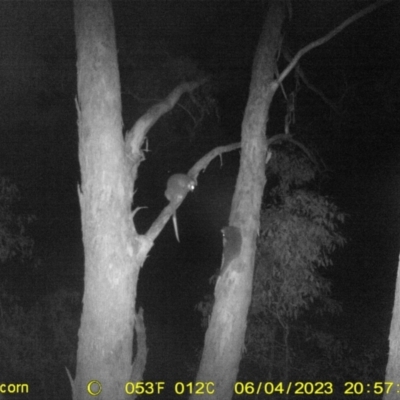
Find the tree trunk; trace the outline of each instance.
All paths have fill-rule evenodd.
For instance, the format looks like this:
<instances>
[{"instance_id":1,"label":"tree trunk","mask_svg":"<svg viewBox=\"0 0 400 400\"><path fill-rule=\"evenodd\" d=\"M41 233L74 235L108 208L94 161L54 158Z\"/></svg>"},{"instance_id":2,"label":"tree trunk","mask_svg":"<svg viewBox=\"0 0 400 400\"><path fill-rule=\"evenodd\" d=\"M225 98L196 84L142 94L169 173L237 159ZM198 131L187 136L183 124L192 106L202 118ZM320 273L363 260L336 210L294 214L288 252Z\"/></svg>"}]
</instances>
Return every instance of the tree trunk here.
<instances>
[{"instance_id":1,"label":"tree trunk","mask_svg":"<svg viewBox=\"0 0 400 400\"><path fill-rule=\"evenodd\" d=\"M389 393L386 393L387 385L385 388L384 400L399 399L397 383L399 383L400 371L400 256L399 261L397 275L394 304L389 339L389 356L386 371L385 382L393 382L393 386L390 388Z\"/></svg>"},{"instance_id":2,"label":"tree trunk","mask_svg":"<svg viewBox=\"0 0 400 400\"><path fill-rule=\"evenodd\" d=\"M204 349L196 382L211 382L216 385L205 386L209 398L231 399L242 353L247 323L247 314L251 299L256 243L259 227L259 221L262 198L266 181L265 168L267 150L266 128L270 104L278 85L274 80L276 59L281 41L281 29L284 17L284 2L273 0L271 4L265 21L254 60L248 101L242 125L241 163L231 210L229 225L238 229L234 245L229 243L230 238L225 236L224 256L223 267L215 287L215 303L206 336Z\"/></svg>"},{"instance_id":3,"label":"tree trunk","mask_svg":"<svg viewBox=\"0 0 400 400\"><path fill-rule=\"evenodd\" d=\"M75 28L77 45L79 156L81 171L81 184L79 192L85 260L84 296L78 347L76 377L72 383L74 399L92 399L90 392L101 392L97 399L125 399L124 384L131 379L132 368L133 329L135 322L135 311L136 285L140 266L136 256L137 250L135 246L136 233L132 221L131 208L133 181L125 156L122 128L120 86L113 18L111 6L107 0L87 1L75 0Z\"/></svg>"},{"instance_id":4,"label":"tree trunk","mask_svg":"<svg viewBox=\"0 0 400 400\"><path fill-rule=\"evenodd\" d=\"M142 380L147 354L145 329L141 312L135 316L135 301L139 271L156 238L184 199L187 191L179 196L179 201L172 200L163 210L145 235L138 235L134 227L131 206L134 186L139 165L144 159L142 148L147 133L160 117L172 109L184 93L192 92L207 80L181 83L161 102L152 106L134 125L123 138L121 110L120 85L112 8L109 0L75 0L74 7L77 50L79 156L81 171L80 201L85 262L83 308L79 333L76 376L74 381L69 373L74 400L91 399L96 395L98 399L115 400L127 398L134 399L132 383L125 389L126 382L137 382ZM137 352L134 363L132 355L134 329L137 334Z\"/></svg>"}]
</instances>

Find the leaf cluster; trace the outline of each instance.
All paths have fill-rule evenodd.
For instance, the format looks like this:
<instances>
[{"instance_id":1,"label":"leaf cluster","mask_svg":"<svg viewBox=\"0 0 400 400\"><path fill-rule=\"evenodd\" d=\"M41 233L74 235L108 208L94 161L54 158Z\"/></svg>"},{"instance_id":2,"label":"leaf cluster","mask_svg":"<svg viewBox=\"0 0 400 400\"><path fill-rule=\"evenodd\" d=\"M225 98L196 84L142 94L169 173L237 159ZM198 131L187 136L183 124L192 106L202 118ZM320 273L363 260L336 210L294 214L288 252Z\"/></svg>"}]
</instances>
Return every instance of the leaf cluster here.
<instances>
[{"instance_id":1,"label":"leaf cluster","mask_svg":"<svg viewBox=\"0 0 400 400\"><path fill-rule=\"evenodd\" d=\"M8 293L2 284L0 287L0 355L0 375L4 380L13 381L21 380L29 383L38 398L60 398L60 378L64 383L65 373L65 365L70 371L74 367L77 342L77 335L79 324L79 316L81 312L81 295L76 292L61 290L44 298L29 309L22 307L18 298ZM61 392L66 389L62 388Z\"/></svg>"},{"instance_id":2,"label":"leaf cluster","mask_svg":"<svg viewBox=\"0 0 400 400\"><path fill-rule=\"evenodd\" d=\"M321 273L321 267L326 268L332 265L332 254L338 246L344 246L345 240L338 230L339 224L344 223L344 214L327 198L307 189L307 185L315 178L315 170L309 161L292 153L286 154L282 152L275 157L275 163L271 163L269 174L274 179L275 185L270 189L269 202L262 212L256 266L252 312L256 314L262 312L272 313L276 318L297 318L301 310L307 310L318 298L323 304L321 311L335 311L339 306L329 299L330 283Z\"/></svg>"},{"instance_id":3,"label":"leaf cluster","mask_svg":"<svg viewBox=\"0 0 400 400\"><path fill-rule=\"evenodd\" d=\"M5 177L0 177L0 263L4 263L7 261L17 258L20 260L26 260L32 256L33 245L33 241L26 233L26 226L35 219L33 216L20 214L15 211L15 207L20 199L20 194L17 186Z\"/></svg>"}]
</instances>

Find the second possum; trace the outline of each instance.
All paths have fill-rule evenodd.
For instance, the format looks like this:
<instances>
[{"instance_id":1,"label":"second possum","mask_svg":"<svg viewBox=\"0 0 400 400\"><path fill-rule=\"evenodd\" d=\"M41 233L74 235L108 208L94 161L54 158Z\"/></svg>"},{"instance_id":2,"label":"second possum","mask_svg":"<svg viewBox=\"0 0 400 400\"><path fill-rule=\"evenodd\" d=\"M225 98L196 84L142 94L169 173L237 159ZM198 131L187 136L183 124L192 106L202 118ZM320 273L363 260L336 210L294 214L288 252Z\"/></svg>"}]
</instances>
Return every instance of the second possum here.
<instances>
[{"instance_id":1,"label":"second possum","mask_svg":"<svg viewBox=\"0 0 400 400\"><path fill-rule=\"evenodd\" d=\"M174 174L168 179L167 183L167 187L165 193L165 197L172 203L179 203L186 195L189 191L193 191L196 185L196 181L191 178L185 174ZM174 226L175 234L179 243L179 237L177 221L176 212L172 216Z\"/></svg>"}]
</instances>

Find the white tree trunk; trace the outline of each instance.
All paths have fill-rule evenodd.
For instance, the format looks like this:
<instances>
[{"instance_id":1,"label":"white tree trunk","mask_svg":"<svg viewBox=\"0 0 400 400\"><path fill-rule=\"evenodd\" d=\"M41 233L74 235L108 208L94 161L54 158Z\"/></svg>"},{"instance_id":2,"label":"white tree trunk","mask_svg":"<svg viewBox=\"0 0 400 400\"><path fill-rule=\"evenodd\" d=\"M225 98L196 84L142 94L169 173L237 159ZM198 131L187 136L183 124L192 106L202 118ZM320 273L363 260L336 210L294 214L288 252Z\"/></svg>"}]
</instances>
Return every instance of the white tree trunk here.
<instances>
[{"instance_id":1,"label":"white tree trunk","mask_svg":"<svg viewBox=\"0 0 400 400\"><path fill-rule=\"evenodd\" d=\"M242 125L241 160L240 169L230 215L229 224L236 232L233 239L228 237L224 249L224 260L229 259L217 281L215 291L215 302L205 339L205 344L196 381L200 384L202 382L213 382L203 397L225 400L231 399L242 353L247 323L247 315L251 299L256 243L258 232L262 197L266 181L265 168L267 149L266 129L270 104L277 87L274 77L276 57L281 43L281 28L284 16L284 2L273 0L270 5L256 53L253 66L249 97ZM194 394L191 399L197 398Z\"/></svg>"}]
</instances>

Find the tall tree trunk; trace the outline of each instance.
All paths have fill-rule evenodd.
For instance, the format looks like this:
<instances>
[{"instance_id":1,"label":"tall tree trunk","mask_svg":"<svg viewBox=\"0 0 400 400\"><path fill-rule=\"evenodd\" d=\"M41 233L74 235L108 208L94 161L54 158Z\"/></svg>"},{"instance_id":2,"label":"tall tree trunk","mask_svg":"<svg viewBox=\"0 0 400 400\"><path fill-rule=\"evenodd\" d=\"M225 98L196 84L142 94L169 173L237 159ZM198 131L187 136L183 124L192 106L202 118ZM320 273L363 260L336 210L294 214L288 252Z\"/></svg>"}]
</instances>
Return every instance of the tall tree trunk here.
<instances>
[{"instance_id":1,"label":"tall tree trunk","mask_svg":"<svg viewBox=\"0 0 400 400\"><path fill-rule=\"evenodd\" d=\"M217 281L215 291L215 303L206 336L204 349L196 382L212 382L216 385L212 394L212 386L208 385L208 398L231 399L242 353L247 323L247 315L251 299L254 264L262 198L266 181L265 168L267 150L266 128L271 101L278 86L274 79L276 60L281 41L281 29L284 17L284 1L272 0L266 17L254 60L248 101L242 125L241 156L241 163L231 210L229 224L235 233L233 240L229 235L225 235L224 258L221 274Z\"/></svg>"},{"instance_id":2,"label":"tall tree trunk","mask_svg":"<svg viewBox=\"0 0 400 400\"><path fill-rule=\"evenodd\" d=\"M79 157L81 172L80 201L85 262L83 309L79 334L76 375L75 380L70 377L74 400L91 399L96 395L98 399L115 400L127 398L132 399L137 396L125 393L125 383L141 381L145 367L147 352L142 313L135 315L136 288L140 269L156 238L185 197L186 193L179 197L179 201L172 200L163 210L145 235L138 235L134 227L131 207L134 185L140 163L145 159L141 149L148 132L161 116L170 111L184 93L191 92L204 83L205 79L180 84L162 101L152 106L134 125L123 138L122 127L120 85L112 8L109 0L74 0L76 42L77 44ZM132 357L134 329L137 334L137 352L134 363ZM131 384L127 389L133 391Z\"/></svg>"},{"instance_id":3,"label":"tall tree trunk","mask_svg":"<svg viewBox=\"0 0 400 400\"><path fill-rule=\"evenodd\" d=\"M400 372L400 305L400 256L397 273L395 296L389 339L389 356L386 371L385 382L393 382L393 385L387 393L388 386L384 387L385 393L383 398L386 400L399 399L397 383L399 382Z\"/></svg>"},{"instance_id":4,"label":"tall tree trunk","mask_svg":"<svg viewBox=\"0 0 400 400\"><path fill-rule=\"evenodd\" d=\"M133 329L135 322L134 308L139 267L134 247L136 233L132 224L131 208L133 182L125 156L122 128L120 86L113 16L111 6L108 0L87 1L75 0L75 28L77 45L79 156L81 171L80 201L85 260L84 296L78 347L76 377L73 383L73 399L92 399L90 392L101 392L97 399L125 399L124 384L131 379L132 365ZM88 385L93 380L97 381Z\"/></svg>"}]
</instances>

